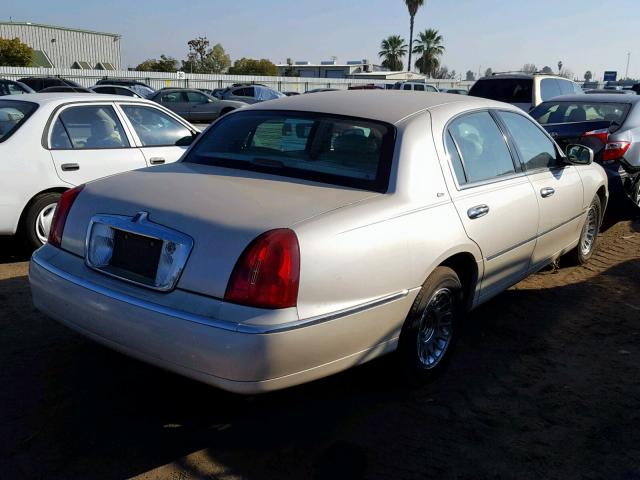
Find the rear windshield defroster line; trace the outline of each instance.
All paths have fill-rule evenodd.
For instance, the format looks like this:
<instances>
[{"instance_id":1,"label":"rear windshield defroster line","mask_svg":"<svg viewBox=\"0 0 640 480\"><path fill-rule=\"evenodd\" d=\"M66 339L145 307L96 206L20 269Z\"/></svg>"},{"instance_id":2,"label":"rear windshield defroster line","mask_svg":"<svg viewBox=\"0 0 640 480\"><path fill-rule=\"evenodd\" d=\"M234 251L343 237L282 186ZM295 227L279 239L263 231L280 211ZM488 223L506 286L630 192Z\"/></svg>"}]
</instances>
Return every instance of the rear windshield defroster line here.
<instances>
[{"instance_id":1,"label":"rear windshield defroster line","mask_svg":"<svg viewBox=\"0 0 640 480\"><path fill-rule=\"evenodd\" d=\"M387 123L369 119L323 113L279 110L247 110L231 114L222 118L202 135L187 154L183 162L245 170L385 193L388 188L396 135L396 127Z\"/></svg>"}]
</instances>

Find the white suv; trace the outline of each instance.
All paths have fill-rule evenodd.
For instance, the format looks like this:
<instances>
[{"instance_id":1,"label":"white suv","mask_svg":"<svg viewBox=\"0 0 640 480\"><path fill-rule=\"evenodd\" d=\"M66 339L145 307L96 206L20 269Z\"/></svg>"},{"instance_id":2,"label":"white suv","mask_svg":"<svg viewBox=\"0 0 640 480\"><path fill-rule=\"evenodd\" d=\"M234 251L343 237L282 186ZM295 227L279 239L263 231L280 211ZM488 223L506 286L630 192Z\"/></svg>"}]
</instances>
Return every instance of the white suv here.
<instances>
[{"instance_id":1,"label":"white suv","mask_svg":"<svg viewBox=\"0 0 640 480\"><path fill-rule=\"evenodd\" d=\"M92 180L122 172L177 161L198 132L196 128L170 111L148 100L112 95L59 93L34 94L0 97L0 178L4 179L0 193L0 235L13 235L21 231L32 246L37 247L46 242L57 203L62 193L68 189Z\"/></svg>"},{"instance_id":2,"label":"white suv","mask_svg":"<svg viewBox=\"0 0 640 480\"><path fill-rule=\"evenodd\" d=\"M420 91L430 92L435 93L439 92L438 88L432 85L426 84L425 82L417 81L408 81L404 82L398 82L395 84L393 89L397 90Z\"/></svg>"},{"instance_id":3,"label":"white suv","mask_svg":"<svg viewBox=\"0 0 640 480\"><path fill-rule=\"evenodd\" d=\"M580 86L572 81L555 75L543 74L497 74L479 79L470 89L469 95L510 103L524 110L528 111L543 102L558 96L568 94L580 94L584 93Z\"/></svg>"}]
</instances>

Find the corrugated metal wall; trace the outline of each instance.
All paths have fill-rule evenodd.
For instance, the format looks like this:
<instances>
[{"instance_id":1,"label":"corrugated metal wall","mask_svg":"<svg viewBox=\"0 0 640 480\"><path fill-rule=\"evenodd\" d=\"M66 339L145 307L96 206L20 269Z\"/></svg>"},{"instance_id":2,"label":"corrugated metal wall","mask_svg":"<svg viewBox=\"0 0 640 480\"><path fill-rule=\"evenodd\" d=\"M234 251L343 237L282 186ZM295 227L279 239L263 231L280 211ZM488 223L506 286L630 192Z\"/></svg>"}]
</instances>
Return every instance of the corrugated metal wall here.
<instances>
[{"instance_id":1,"label":"corrugated metal wall","mask_svg":"<svg viewBox=\"0 0 640 480\"><path fill-rule=\"evenodd\" d=\"M121 68L121 57L120 40L119 36L55 28L43 26L5 23L0 23L0 37L12 39L16 37L36 50L41 50L45 52L55 67L64 68L70 68L75 61L87 61L93 68L99 62L108 62L113 64L117 69Z\"/></svg>"},{"instance_id":2,"label":"corrugated metal wall","mask_svg":"<svg viewBox=\"0 0 640 480\"><path fill-rule=\"evenodd\" d=\"M295 91L303 93L308 90L319 88L327 88L346 89L351 85L394 83L377 80L314 78L292 77L254 76L245 76L218 74L185 74L183 79L176 73L125 71L110 71L90 70L11 67L0 67L0 77L8 78L13 80L28 76L59 76L73 80L84 86L93 86L97 80L104 78L125 78L138 79L157 89L167 87L184 87L213 89L227 87L234 83L258 83L266 85L280 91ZM451 88L458 87L467 88L475 82L458 82L450 80L430 80L429 84L442 88Z\"/></svg>"}]
</instances>

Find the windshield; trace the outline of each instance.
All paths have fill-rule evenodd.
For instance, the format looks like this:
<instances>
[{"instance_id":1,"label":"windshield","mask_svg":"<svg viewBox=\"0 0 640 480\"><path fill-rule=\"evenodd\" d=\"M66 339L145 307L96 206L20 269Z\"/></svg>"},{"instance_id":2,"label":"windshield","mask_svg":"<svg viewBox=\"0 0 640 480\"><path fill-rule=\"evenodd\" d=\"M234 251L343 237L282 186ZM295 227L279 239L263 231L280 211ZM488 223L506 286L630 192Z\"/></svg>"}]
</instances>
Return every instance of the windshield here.
<instances>
[{"instance_id":1,"label":"windshield","mask_svg":"<svg viewBox=\"0 0 640 480\"><path fill-rule=\"evenodd\" d=\"M0 101L0 142L4 141L20 128L20 127L38 107L38 105L30 102L9 100Z\"/></svg>"},{"instance_id":2,"label":"windshield","mask_svg":"<svg viewBox=\"0 0 640 480\"><path fill-rule=\"evenodd\" d=\"M468 94L472 96L480 97L510 103L530 103L532 100L532 79L526 78L514 78L510 79L492 79L478 80L471 88Z\"/></svg>"},{"instance_id":3,"label":"windshield","mask_svg":"<svg viewBox=\"0 0 640 480\"><path fill-rule=\"evenodd\" d=\"M598 102L581 101L577 102L555 102L552 101L543 103L531 111L530 115L542 125L548 124L578 122L599 121L605 121L616 122L621 125L624 121L630 108L630 104L622 103Z\"/></svg>"},{"instance_id":4,"label":"windshield","mask_svg":"<svg viewBox=\"0 0 640 480\"><path fill-rule=\"evenodd\" d=\"M279 111L245 111L226 116L209 129L185 157L185 162L255 171L281 176L301 178L320 182L384 192L387 190L395 137L395 127L377 121L315 113Z\"/></svg>"},{"instance_id":5,"label":"windshield","mask_svg":"<svg viewBox=\"0 0 640 480\"><path fill-rule=\"evenodd\" d=\"M155 92L154 90L148 87L141 85L134 84L129 86L129 88L144 98L148 98L154 94Z\"/></svg>"}]
</instances>

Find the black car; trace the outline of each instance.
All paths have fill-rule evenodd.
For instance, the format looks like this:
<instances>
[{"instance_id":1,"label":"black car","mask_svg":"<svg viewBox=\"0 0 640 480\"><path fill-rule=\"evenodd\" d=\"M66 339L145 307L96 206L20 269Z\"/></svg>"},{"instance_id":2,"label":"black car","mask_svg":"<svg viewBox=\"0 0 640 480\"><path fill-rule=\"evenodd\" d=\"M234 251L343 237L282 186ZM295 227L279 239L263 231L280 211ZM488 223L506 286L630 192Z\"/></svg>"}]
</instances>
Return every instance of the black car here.
<instances>
[{"instance_id":1,"label":"black car","mask_svg":"<svg viewBox=\"0 0 640 480\"><path fill-rule=\"evenodd\" d=\"M563 149L569 144L578 143L592 148L594 152L594 160L603 166L609 178L610 191L615 194L616 190L623 190L639 208L640 206L640 97L632 95L590 94L592 95L567 95L557 97L542 103L531 111L530 115L544 127Z\"/></svg>"},{"instance_id":2,"label":"black car","mask_svg":"<svg viewBox=\"0 0 640 480\"><path fill-rule=\"evenodd\" d=\"M123 86L128 87L143 98L148 98L152 96L156 92L154 89L144 82L132 79L118 79L104 78L96 82L96 85L107 85L114 86L112 85Z\"/></svg>"},{"instance_id":3,"label":"black car","mask_svg":"<svg viewBox=\"0 0 640 480\"><path fill-rule=\"evenodd\" d=\"M74 81L59 77L26 77L19 80L20 82L25 84L37 92L38 92L46 88L53 87L68 86L72 87L83 88L83 87Z\"/></svg>"},{"instance_id":4,"label":"black car","mask_svg":"<svg viewBox=\"0 0 640 480\"><path fill-rule=\"evenodd\" d=\"M55 86L53 87L48 87L43 89L38 93L95 93L90 90L86 88L82 87L62 86Z\"/></svg>"},{"instance_id":5,"label":"black car","mask_svg":"<svg viewBox=\"0 0 640 480\"><path fill-rule=\"evenodd\" d=\"M34 93L33 89L23 83L15 81L3 79L0 79L0 96L20 94Z\"/></svg>"}]
</instances>

